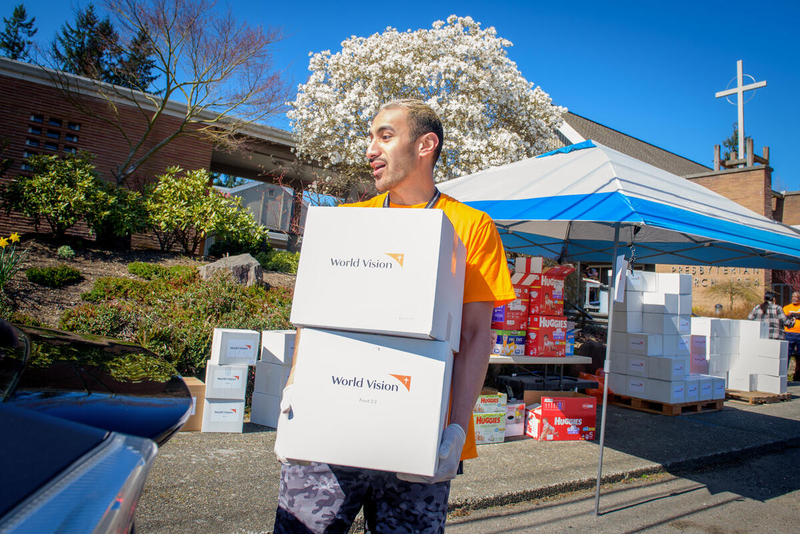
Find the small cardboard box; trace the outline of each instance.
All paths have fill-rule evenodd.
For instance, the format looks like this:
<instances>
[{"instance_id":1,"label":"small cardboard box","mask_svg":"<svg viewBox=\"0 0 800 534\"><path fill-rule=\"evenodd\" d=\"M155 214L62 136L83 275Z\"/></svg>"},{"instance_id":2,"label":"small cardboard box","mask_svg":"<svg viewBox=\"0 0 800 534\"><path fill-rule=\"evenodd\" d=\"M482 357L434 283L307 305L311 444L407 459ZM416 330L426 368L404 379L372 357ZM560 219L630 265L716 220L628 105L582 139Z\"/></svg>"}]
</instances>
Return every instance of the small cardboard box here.
<instances>
[{"instance_id":1,"label":"small cardboard box","mask_svg":"<svg viewBox=\"0 0 800 534\"><path fill-rule=\"evenodd\" d=\"M627 274L626 288L627 287L637 291L646 292L654 292L658 291L658 286L657 281L658 273L647 271L636 270Z\"/></svg>"},{"instance_id":2,"label":"small cardboard box","mask_svg":"<svg viewBox=\"0 0 800 534\"><path fill-rule=\"evenodd\" d=\"M651 357L648 361L648 378L667 381L684 380L689 371L689 361L687 357Z\"/></svg>"},{"instance_id":3,"label":"small cardboard box","mask_svg":"<svg viewBox=\"0 0 800 534\"><path fill-rule=\"evenodd\" d=\"M492 339L492 354L501 355L524 355L526 350L526 331L522 330L498 330L492 329L491 333Z\"/></svg>"},{"instance_id":4,"label":"small cardboard box","mask_svg":"<svg viewBox=\"0 0 800 534\"><path fill-rule=\"evenodd\" d=\"M191 377L184 377L183 379L187 386L192 397L192 406L189 418L180 431L200 431L202 427L204 403L205 397L205 384L197 378Z\"/></svg>"},{"instance_id":5,"label":"small cardboard box","mask_svg":"<svg viewBox=\"0 0 800 534\"><path fill-rule=\"evenodd\" d=\"M506 411L501 412L487 413L477 413L472 415L475 432L476 445L484 444L499 443L504 442L506 419Z\"/></svg>"},{"instance_id":6,"label":"small cardboard box","mask_svg":"<svg viewBox=\"0 0 800 534\"><path fill-rule=\"evenodd\" d=\"M575 392L561 392L555 394L539 391L526 391L524 397L526 408L526 435L541 441L594 440L596 431L596 398ZM534 404L541 404L535 408Z\"/></svg>"},{"instance_id":7,"label":"small cardboard box","mask_svg":"<svg viewBox=\"0 0 800 534\"><path fill-rule=\"evenodd\" d=\"M260 361L281 365L291 364L294 350L296 330L268 330L261 333L261 352Z\"/></svg>"},{"instance_id":8,"label":"small cardboard box","mask_svg":"<svg viewBox=\"0 0 800 534\"><path fill-rule=\"evenodd\" d=\"M674 273L658 273L658 291L662 293L680 294L682 295L691 294L692 288L692 276L688 274Z\"/></svg>"},{"instance_id":9,"label":"small cardboard box","mask_svg":"<svg viewBox=\"0 0 800 534\"><path fill-rule=\"evenodd\" d=\"M241 433L243 428L243 424L245 404L244 400L207 399L204 402L202 432L235 433Z\"/></svg>"},{"instance_id":10,"label":"small cardboard box","mask_svg":"<svg viewBox=\"0 0 800 534\"><path fill-rule=\"evenodd\" d=\"M507 394L498 392L497 390L490 388L484 388L478 398L473 408L473 413L491 413L506 411L507 403Z\"/></svg>"},{"instance_id":11,"label":"small cardboard box","mask_svg":"<svg viewBox=\"0 0 800 534\"><path fill-rule=\"evenodd\" d=\"M627 364L624 374L631 376L642 377L648 377L648 365L651 358L656 358L643 355L629 354L627 358Z\"/></svg>"},{"instance_id":12,"label":"small cardboard box","mask_svg":"<svg viewBox=\"0 0 800 534\"><path fill-rule=\"evenodd\" d=\"M627 348L621 347L616 347L616 350L627 350L631 354L638 354L652 356L658 356L662 355L663 347L663 335L653 334L627 334Z\"/></svg>"},{"instance_id":13,"label":"small cardboard box","mask_svg":"<svg viewBox=\"0 0 800 534\"><path fill-rule=\"evenodd\" d=\"M453 354L449 342L347 332L326 331L305 328L297 340L291 413L279 417L275 451L285 458L334 464L362 468L430 476L436 472L439 446L449 404ZM309 435L327 437L323 439L309 439ZM388 211L426 211L422 210L383 210Z\"/></svg>"},{"instance_id":14,"label":"small cardboard box","mask_svg":"<svg viewBox=\"0 0 800 534\"><path fill-rule=\"evenodd\" d=\"M291 321L295 326L396 336L449 342L452 350L457 352L459 343L466 259L466 251L452 224L441 209L373 209L312 207L308 209L291 313Z\"/></svg>"},{"instance_id":15,"label":"small cardboard box","mask_svg":"<svg viewBox=\"0 0 800 534\"><path fill-rule=\"evenodd\" d=\"M210 363L220 365L254 365L259 356L259 346L260 336L259 332L251 330L235 329L225 329L215 328L213 333Z\"/></svg>"},{"instance_id":16,"label":"small cardboard box","mask_svg":"<svg viewBox=\"0 0 800 534\"><path fill-rule=\"evenodd\" d=\"M566 318L562 316L535 316L531 315L529 319L526 344L524 354L529 356L548 357L562 357L566 356L566 339L568 326L568 322Z\"/></svg>"},{"instance_id":17,"label":"small cardboard box","mask_svg":"<svg viewBox=\"0 0 800 534\"><path fill-rule=\"evenodd\" d=\"M544 270L541 276L541 287L535 299L532 292L530 298L531 302L530 306L532 314L555 316L563 315L565 278L576 269L569 265L559 265Z\"/></svg>"},{"instance_id":18,"label":"small cardboard box","mask_svg":"<svg viewBox=\"0 0 800 534\"><path fill-rule=\"evenodd\" d=\"M506 412L505 437L524 436L525 426L525 405L523 401L513 399L508 402Z\"/></svg>"},{"instance_id":19,"label":"small cardboard box","mask_svg":"<svg viewBox=\"0 0 800 534\"><path fill-rule=\"evenodd\" d=\"M669 381L653 379L648 379L648 399L652 401L667 404L681 404L686 402L685 381Z\"/></svg>"},{"instance_id":20,"label":"small cardboard box","mask_svg":"<svg viewBox=\"0 0 800 534\"><path fill-rule=\"evenodd\" d=\"M205 395L207 399L219 399L244 400L247 383L248 373L249 366L243 365L220 365L208 363L206 369L206 386Z\"/></svg>"}]
</instances>

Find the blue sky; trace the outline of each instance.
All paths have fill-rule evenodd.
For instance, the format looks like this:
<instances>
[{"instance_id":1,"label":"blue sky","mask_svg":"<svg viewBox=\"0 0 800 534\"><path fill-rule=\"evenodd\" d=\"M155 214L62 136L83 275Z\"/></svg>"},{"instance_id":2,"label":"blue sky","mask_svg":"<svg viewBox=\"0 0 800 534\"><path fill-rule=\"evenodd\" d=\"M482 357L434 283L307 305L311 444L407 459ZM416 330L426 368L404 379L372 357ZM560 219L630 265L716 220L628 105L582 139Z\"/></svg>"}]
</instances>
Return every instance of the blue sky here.
<instances>
[{"instance_id":1,"label":"blue sky","mask_svg":"<svg viewBox=\"0 0 800 534\"><path fill-rule=\"evenodd\" d=\"M800 17L800 2L790 0L730 1L701 0L664 2L644 0L548 2L537 0L502 2L441 0L424 5L402 2L345 2L315 1L274 2L231 0L229 4L237 19L246 19L249 23L283 28L286 38L276 46L276 68L284 69L295 87L307 79L308 52L339 51L341 42L352 35L367 36L391 26L401 30L426 28L452 14L471 17L515 44L508 52L526 78L549 93L555 103L585 117L711 167L714 147L730 135L737 116L736 106L714 96L736 76L736 60L744 60L744 73L769 84L745 104L745 132L754 139L757 154L769 145L775 190L800 190L800 167L793 162L795 140L792 133L800 123L800 56L797 21ZM50 41L64 20L72 21L74 9L88 4L83 0L26 0L28 15L36 18L39 43ZM7 18L18 1L3 2L2 16ZM278 117L272 125L289 129L286 117Z\"/></svg>"}]
</instances>

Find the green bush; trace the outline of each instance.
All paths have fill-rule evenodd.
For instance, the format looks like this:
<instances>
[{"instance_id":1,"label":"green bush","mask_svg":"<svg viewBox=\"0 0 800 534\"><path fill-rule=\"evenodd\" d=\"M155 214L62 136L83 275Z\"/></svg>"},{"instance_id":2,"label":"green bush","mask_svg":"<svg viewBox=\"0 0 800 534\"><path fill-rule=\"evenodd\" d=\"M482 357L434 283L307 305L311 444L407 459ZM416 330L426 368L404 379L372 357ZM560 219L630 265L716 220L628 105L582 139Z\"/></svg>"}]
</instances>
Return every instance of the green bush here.
<instances>
[{"instance_id":1,"label":"green bush","mask_svg":"<svg viewBox=\"0 0 800 534\"><path fill-rule=\"evenodd\" d=\"M300 253L293 253L282 250L272 250L265 253L258 253L255 257L264 270L296 274L299 262Z\"/></svg>"},{"instance_id":2,"label":"green bush","mask_svg":"<svg viewBox=\"0 0 800 534\"><path fill-rule=\"evenodd\" d=\"M250 236L244 236L243 239L228 238L220 239L215 239L215 241L209 248L208 254L211 256L220 257L227 255L238 255L247 253L254 257L261 253L270 252L273 248L266 237L254 239Z\"/></svg>"},{"instance_id":3,"label":"green bush","mask_svg":"<svg viewBox=\"0 0 800 534\"><path fill-rule=\"evenodd\" d=\"M196 269L191 268L195 274L192 278L138 280L121 278L101 278L96 281L92 290L82 295L83 300L95 304L85 304L63 313L60 328L72 331L117 337L134 342L162 356L186 376L200 375L210 355L211 340L214 328L238 328L258 330L291 328L289 317L291 302L291 291L281 288L266 289L256 286L248 288L235 282L227 275L220 273L208 281L196 278ZM148 268L134 266L135 270Z\"/></svg>"},{"instance_id":4,"label":"green bush","mask_svg":"<svg viewBox=\"0 0 800 534\"><path fill-rule=\"evenodd\" d=\"M64 245L57 249L57 254L59 258L67 260L73 259L75 257L75 253L73 249L68 245Z\"/></svg>"},{"instance_id":5,"label":"green bush","mask_svg":"<svg viewBox=\"0 0 800 534\"><path fill-rule=\"evenodd\" d=\"M261 225L256 223L252 216L241 204L240 198L221 193L211 185L211 176L207 170L184 171L177 167L172 167L163 175L158 177L157 184L146 191L144 203L148 216L149 225L156 234L162 250L169 250L176 242L181 245L185 253L194 255L198 247L208 235L213 235L220 241L243 243L259 242L266 239L267 229Z\"/></svg>"},{"instance_id":6,"label":"green bush","mask_svg":"<svg viewBox=\"0 0 800 534\"><path fill-rule=\"evenodd\" d=\"M54 288L58 288L75 283L82 278L80 271L76 268L65 264L60 264L56 266L40 268L32 267L25 271L28 280L34 283L48 287Z\"/></svg>"}]
</instances>

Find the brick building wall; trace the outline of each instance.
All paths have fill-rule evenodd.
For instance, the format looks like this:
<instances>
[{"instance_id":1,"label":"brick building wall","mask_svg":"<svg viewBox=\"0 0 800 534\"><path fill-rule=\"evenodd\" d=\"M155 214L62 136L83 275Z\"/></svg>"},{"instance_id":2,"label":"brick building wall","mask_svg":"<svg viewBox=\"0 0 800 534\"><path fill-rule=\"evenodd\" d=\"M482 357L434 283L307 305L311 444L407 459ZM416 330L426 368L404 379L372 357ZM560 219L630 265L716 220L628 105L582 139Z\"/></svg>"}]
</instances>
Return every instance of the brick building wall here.
<instances>
[{"instance_id":1,"label":"brick building wall","mask_svg":"<svg viewBox=\"0 0 800 534\"><path fill-rule=\"evenodd\" d=\"M94 163L98 172L104 179L116 183L113 171L129 153L129 144L118 129L95 117L82 113L67 101L56 87L31 77L26 79L0 74L0 137L7 138L9 143L2 157L12 159L14 163L0 182L7 183L13 177L26 172L22 167L25 154L64 154L70 150L86 150L96 156ZM170 166L179 166L188 170L209 168L211 162L212 146L194 137L186 136L175 139L139 168L131 184L140 184L151 180ZM118 104L119 118L129 139L138 142L147 125L144 116L134 107ZM21 214L11 213L8 217L3 211L0 215L0 235L7 235L12 232L25 233L34 230L31 220ZM172 116L162 116L147 143L138 153L142 154L176 129L182 121ZM95 113L109 115L106 103L98 98L85 97L84 101ZM134 246L157 247L157 242L149 235L134 236ZM82 224L69 231L71 235L88 236L88 229ZM47 231L46 227L40 227L40 231Z\"/></svg>"}]
</instances>

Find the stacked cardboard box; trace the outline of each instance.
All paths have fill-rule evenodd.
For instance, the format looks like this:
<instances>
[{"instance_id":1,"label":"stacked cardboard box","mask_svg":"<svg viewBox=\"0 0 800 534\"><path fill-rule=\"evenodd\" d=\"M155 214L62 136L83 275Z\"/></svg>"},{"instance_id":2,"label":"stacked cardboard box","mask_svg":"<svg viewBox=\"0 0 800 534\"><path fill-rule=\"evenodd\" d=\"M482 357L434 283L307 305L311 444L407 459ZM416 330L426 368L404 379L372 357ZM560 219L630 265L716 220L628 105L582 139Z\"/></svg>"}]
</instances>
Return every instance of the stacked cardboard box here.
<instances>
[{"instance_id":1,"label":"stacked cardboard box","mask_svg":"<svg viewBox=\"0 0 800 534\"><path fill-rule=\"evenodd\" d=\"M705 338L704 348L698 344L696 355L693 358L693 364L698 368L708 367L708 374L724 380L727 388L743 391L757 391L776 394L786 393L788 368L788 345L787 341L768 339L768 324L756 321L736 320L702 317L693 317L691 323L693 338Z\"/></svg>"},{"instance_id":2,"label":"stacked cardboard box","mask_svg":"<svg viewBox=\"0 0 800 534\"><path fill-rule=\"evenodd\" d=\"M261 344L260 359L256 364L255 380L252 400L250 422L261 425L277 428L282 392L286 384L291 368L295 342L295 330L274 330L261 332Z\"/></svg>"},{"instance_id":3,"label":"stacked cardboard box","mask_svg":"<svg viewBox=\"0 0 800 534\"><path fill-rule=\"evenodd\" d=\"M473 409L473 421L476 437L476 444L480 444L500 443L504 441L505 436L507 413L507 395L487 388L483 390L479 396Z\"/></svg>"},{"instance_id":4,"label":"stacked cardboard box","mask_svg":"<svg viewBox=\"0 0 800 534\"><path fill-rule=\"evenodd\" d=\"M189 418L186 423L182 426L181 431L196 431L201 430L202 426L205 395L205 384L197 378L191 377L184 377L183 379L187 386L192 397L192 406Z\"/></svg>"},{"instance_id":5,"label":"stacked cardboard box","mask_svg":"<svg viewBox=\"0 0 800 534\"><path fill-rule=\"evenodd\" d=\"M609 389L617 395L640 398L667 404L678 404L703 400L724 399L724 382L707 375L691 373L692 340L691 335L691 275L635 271L627 274L625 295L623 303L614 303L614 315L612 329L612 349L609 380Z\"/></svg>"},{"instance_id":6,"label":"stacked cardboard box","mask_svg":"<svg viewBox=\"0 0 800 534\"><path fill-rule=\"evenodd\" d=\"M466 250L442 210L354 209L312 207L308 211L302 252L297 275L291 320L300 329L295 340L295 366L291 397L291 414L279 416L275 451L287 458L430 476L436 472L439 441L446 422L454 351L459 347ZM323 435L336 439L317 439Z\"/></svg>"},{"instance_id":7,"label":"stacked cardboard box","mask_svg":"<svg viewBox=\"0 0 800 534\"><path fill-rule=\"evenodd\" d=\"M255 365L259 347L259 335L257 331L238 329L222 329L216 328L213 334L211 357L206 367L205 396L202 427L202 432L220 432L241 433L243 426L245 395L249 366Z\"/></svg>"},{"instance_id":8,"label":"stacked cardboard box","mask_svg":"<svg viewBox=\"0 0 800 534\"><path fill-rule=\"evenodd\" d=\"M596 401L594 397L575 392L563 392L557 393L534 391L526 391L524 401L526 405L525 434L531 438L543 441L594 440L596 432Z\"/></svg>"},{"instance_id":9,"label":"stacked cardboard box","mask_svg":"<svg viewBox=\"0 0 800 534\"><path fill-rule=\"evenodd\" d=\"M550 357L561 357L572 354L572 348L574 344L574 332L563 314L565 277L575 269L567 264L543 269L542 258L517 258L512 278L518 299L507 305L495 308L492 325L494 342L493 353L500 355L520 355Z\"/></svg>"}]
</instances>

